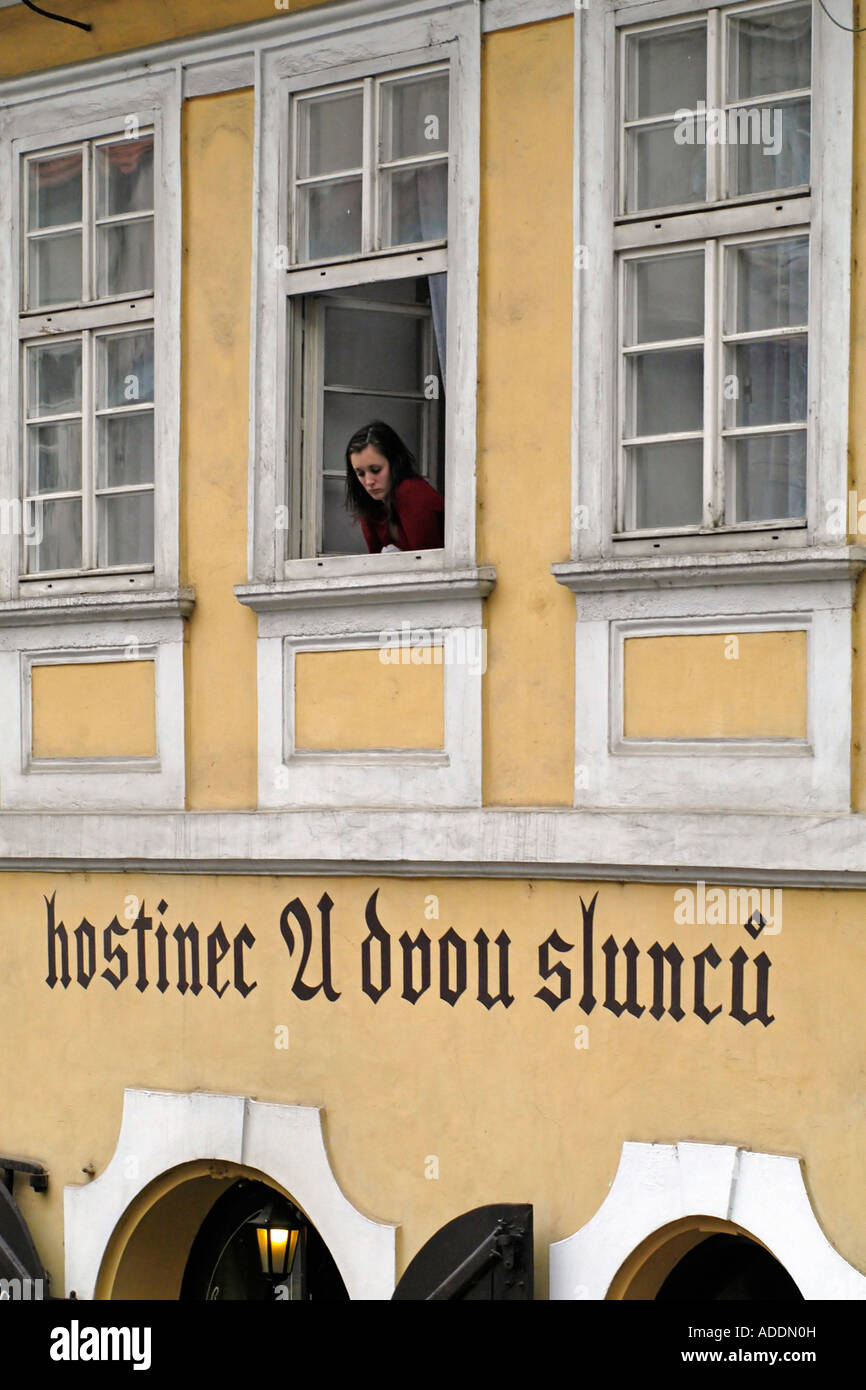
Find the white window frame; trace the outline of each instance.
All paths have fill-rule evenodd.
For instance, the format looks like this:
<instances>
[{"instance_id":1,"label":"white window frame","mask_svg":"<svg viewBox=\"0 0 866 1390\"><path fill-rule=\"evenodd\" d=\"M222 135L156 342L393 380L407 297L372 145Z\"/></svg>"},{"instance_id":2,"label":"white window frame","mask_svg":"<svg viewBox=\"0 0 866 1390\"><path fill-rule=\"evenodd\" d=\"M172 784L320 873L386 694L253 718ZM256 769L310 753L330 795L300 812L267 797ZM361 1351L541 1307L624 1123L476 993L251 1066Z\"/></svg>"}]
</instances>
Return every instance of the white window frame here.
<instances>
[{"instance_id":1,"label":"white window frame","mask_svg":"<svg viewBox=\"0 0 866 1390\"><path fill-rule=\"evenodd\" d=\"M708 208L619 215L617 178L620 110L611 94L618 91L619 29L667 20L696 18L719 6L706 0L606 1L576 11L575 210L572 557L588 561L645 556L660 557L728 550L757 552L844 543L844 509L832 504L846 496L849 344L837 325L848 323L850 290L852 63L850 39L813 9L811 194L796 190L774 200L752 195ZM810 227L809 399L808 420L809 449L806 524L751 524L671 535L618 536L616 531L617 387L616 252L642 246L650 253L682 239L687 213L692 236L699 240ZM655 243L644 240L646 223L660 223ZM839 22L850 23L851 5L845 0Z\"/></svg>"},{"instance_id":2,"label":"white window frame","mask_svg":"<svg viewBox=\"0 0 866 1390\"><path fill-rule=\"evenodd\" d=\"M288 587L314 579L319 603L342 590L347 578L372 578L378 589L414 584L420 570L440 575L444 591L475 566L475 483L478 268L481 10L477 0L412 0L390 17L358 15L351 26L335 19L330 32L261 54L261 101L257 167L256 282L254 298L254 352L251 435L250 589L263 585ZM343 287L381 278L384 259L390 260L389 280L436 273L448 268L448 374L445 459L445 546L438 550L379 555L319 556L284 560L286 537L278 521L289 500L288 456L290 441L287 398L293 368L284 311L286 276L291 275L294 294ZM441 247L410 248L286 271L288 231L283 210L287 206L290 100L295 93L448 62L450 115L447 254ZM238 585L237 597L256 606L256 597Z\"/></svg>"},{"instance_id":3,"label":"white window frame","mask_svg":"<svg viewBox=\"0 0 866 1390\"><path fill-rule=\"evenodd\" d=\"M180 213L180 81L176 70L123 81L66 83L34 102L23 100L0 113L0 207L8 208L12 236L0 238L0 283L11 312L0 333L0 496L23 498L23 384L19 385L19 318L28 338L61 336L85 327L97 330L152 322L154 331L154 565L127 565L57 577L30 578L24 573L23 536L0 533L0 599L23 600L80 593L109 593L123 587L125 604L134 604L137 592L176 590L179 582L179 431L181 218ZM60 147L124 135L133 116L140 130L154 133L154 289L152 295L115 297L79 308L23 312L21 283L24 234L21 182L27 156Z\"/></svg>"}]
</instances>

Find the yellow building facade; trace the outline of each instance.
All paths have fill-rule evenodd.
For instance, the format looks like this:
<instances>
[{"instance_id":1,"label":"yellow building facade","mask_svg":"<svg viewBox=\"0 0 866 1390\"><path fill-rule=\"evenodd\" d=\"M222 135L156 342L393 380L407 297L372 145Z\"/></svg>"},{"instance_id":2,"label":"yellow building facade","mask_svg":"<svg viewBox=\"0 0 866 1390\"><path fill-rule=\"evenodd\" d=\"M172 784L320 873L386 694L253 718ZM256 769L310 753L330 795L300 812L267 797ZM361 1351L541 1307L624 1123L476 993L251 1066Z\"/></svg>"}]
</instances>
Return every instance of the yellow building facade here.
<instances>
[{"instance_id":1,"label":"yellow building facade","mask_svg":"<svg viewBox=\"0 0 866 1390\"><path fill-rule=\"evenodd\" d=\"M476 1208L531 1209L536 1299L652 1299L689 1267L713 1298L736 1278L754 1299L784 1275L794 1298L848 1300L866 1297L860 982L866 969L861 821L860 458L862 42L809 5L529 0L350 0L329 4L226 0L150 10L126 0L67 0L65 26L12 3L0 7L2 533L0 537L0 914L3 936L0 1162L55 1295L84 1299L214 1297L203 1237L242 1183L265 1184L328 1251L342 1296L386 1300L437 1232ZM347 434L375 414L398 421L445 502L445 547L367 555L342 506Z\"/></svg>"}]
</instances>

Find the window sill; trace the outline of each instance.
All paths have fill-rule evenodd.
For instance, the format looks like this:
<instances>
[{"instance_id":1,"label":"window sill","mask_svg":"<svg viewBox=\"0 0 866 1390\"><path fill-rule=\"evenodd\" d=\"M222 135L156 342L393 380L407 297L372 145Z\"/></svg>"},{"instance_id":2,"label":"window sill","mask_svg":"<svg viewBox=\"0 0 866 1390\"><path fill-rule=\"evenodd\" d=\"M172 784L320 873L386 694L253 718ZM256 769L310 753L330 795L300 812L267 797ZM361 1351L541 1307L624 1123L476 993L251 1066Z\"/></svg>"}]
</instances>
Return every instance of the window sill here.
<instances>
[{"instance_id":1,"label":"window sill","mask_svg":"<svg viewBox=\"0 0 866 1390\"><path fill-rule=\"evenodd\" d=\"M239 602L259 613L290 610L344 607L383 603L478 599L486 598L497 580L494 566L464 566L409 569L402 556L370 557L345 557L354 561L380 561L376 567L354 564L351 569L334 569L336 557L315 561L294 562L318 567L318 573L308 571L296 579L234 586L234 592ZM416 552L419 560L442 552ZM389 562L399 561L399 568L391 568Z\"/></svg>"},{"instance_id":2,"label":"window sill","mask_svg":"<svg viewBox=\"0 0 866 1390\"><path fill-rule=\"evenodd\" d=\"M194 589L189 588L118 591L39 594L0 602L0 628L40 625L69 621L81 622L134 619L187 618L191 614L195 599Z\"/></svg>"},{"instance_id":3,"label":"window sill","mask_svg":"<svg viewBox=\"0 0 866 1390\"><path fill-rule=\"evenodd\" d=\"M839 545L792 548L770 552L730 551L709 555L675 554L569 561L550 565L554 579L575 594L706 587L736 584L755 585L773 583L847 581L853 585L866 565L866 547Z\"/></svg>"}]
</instances>

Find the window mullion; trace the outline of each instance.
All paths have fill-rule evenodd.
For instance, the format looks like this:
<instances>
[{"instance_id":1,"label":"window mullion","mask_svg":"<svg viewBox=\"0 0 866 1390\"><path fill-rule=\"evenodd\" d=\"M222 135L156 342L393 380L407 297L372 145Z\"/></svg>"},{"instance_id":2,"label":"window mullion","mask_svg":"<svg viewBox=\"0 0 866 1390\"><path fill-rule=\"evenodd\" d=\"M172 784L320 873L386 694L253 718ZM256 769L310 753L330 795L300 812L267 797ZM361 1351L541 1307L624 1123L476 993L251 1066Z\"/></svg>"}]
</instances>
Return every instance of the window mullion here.
<instances>
[{"instance_id":1,"label":"window mullion","mask_svg":"<svg viewBox=\"0 0 866 1390\"><path fill-rule=\"evenodd\" d=\"M381 241L381 229L379 223L379 190L376 175L376 164L379 146L379 101L378 84L370 78L364 80L363 95L363 132L362 155L363 162L362 185L362 251L367 252L379 249Z\"/></svg>"},{"instance_id":2,"label":"window mullion","mask_svg":"<svg viewBox=\"0 0 866 1390\"><path fill-rule=\"evenodd\" d=\"M83 258L82 279L82 302L89 303L94 297L94 225L93 170L94 164L91 145L87 141L83 147L82 170L82 254Z\"/></svg>"},{"instance_id":3,"label":"window mullion","mask_svg":"<svg viewBox=\"0 0 866 1390\"><path fill-rule=\"evenodd\" d=\"M95 337L89 329L82 330L82 478L82 568L88 570L96 568L95 539L95 480L94 475L95 403L93 357L95 350Z\"/></svg>"},{"instance_id":4,"label":"window mullion","mask_svg":"<svg viewBox=\"0 0 866 1390\"><path fill-rule=\"evenodd\" d=\"M716 240L706 242L705 255L704 390L704 435L703 458L704 498L704 525L719 526L724 517L723 464L721 437L723 395L722 362L720 347L722 306L721 302L720 247Z\"/></svg>"},{"instance_id":5,"label":"window mullion","mask_svg":"<svg viewBox=\"0 0 866 1390\"><path fill-rule=\"evenodd\" d=\"M707 15L707 114L724 108L723 78L723 46L721 40L723 32L723 21L719 9L710 9ZM707 201L714 202L725 196L724 141L711 142L705 144L707 167Z\"/></svg>"}]
</instances>

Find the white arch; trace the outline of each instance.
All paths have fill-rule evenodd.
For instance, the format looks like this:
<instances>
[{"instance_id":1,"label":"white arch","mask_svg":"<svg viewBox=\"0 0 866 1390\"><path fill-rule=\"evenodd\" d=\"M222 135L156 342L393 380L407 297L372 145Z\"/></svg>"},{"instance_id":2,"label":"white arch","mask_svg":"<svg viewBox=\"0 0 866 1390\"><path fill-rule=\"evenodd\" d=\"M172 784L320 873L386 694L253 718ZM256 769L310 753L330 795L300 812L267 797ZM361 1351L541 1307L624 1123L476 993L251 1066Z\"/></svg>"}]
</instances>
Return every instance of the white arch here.
<instances>
[{"instance_id":1,"label":"white arch","mask_svg":"<svg viewBox=\"0 0 866 1390\"><path fill-rule=\"evenodd\" d=\"M354 1208L341 1191L332 1172L324 1141L321 1112L318 1108L265 1103L238 1096L198 1093L178 1093L125 1089L121 1127L115 1152L102 1174L85 1186L73 1185L65 1187L66 1289L75 1290L79 1299L92 1299L99 1270L113 1231L132 1201L157 1177L176 1166L198 1160L224 1161L255 1168L284 1188L307 1213L328 1246L352 1299L389 1299L395 1287L396 1227L373 1221Z\"/></svg>"},{"instance_id":2,"label":"white arch","mask_svg":"<svg viewBox=\"0 0 866 1390\"><path fill-rule=\"evenodd\" d=\"M799 1159L719 1145L688 1143L671 1145L625 1142L610 1192L592 1219L575 1234L550 1246L550 1299L604 1299L618 1269L643 1240L663 1226L683 1218L702 1215L727 1220L751 1232L784 1266L806 1299L866 1299L866 1276L844 1260L827 1240L812 1209Z\"/></svg>"}]
</instances>

